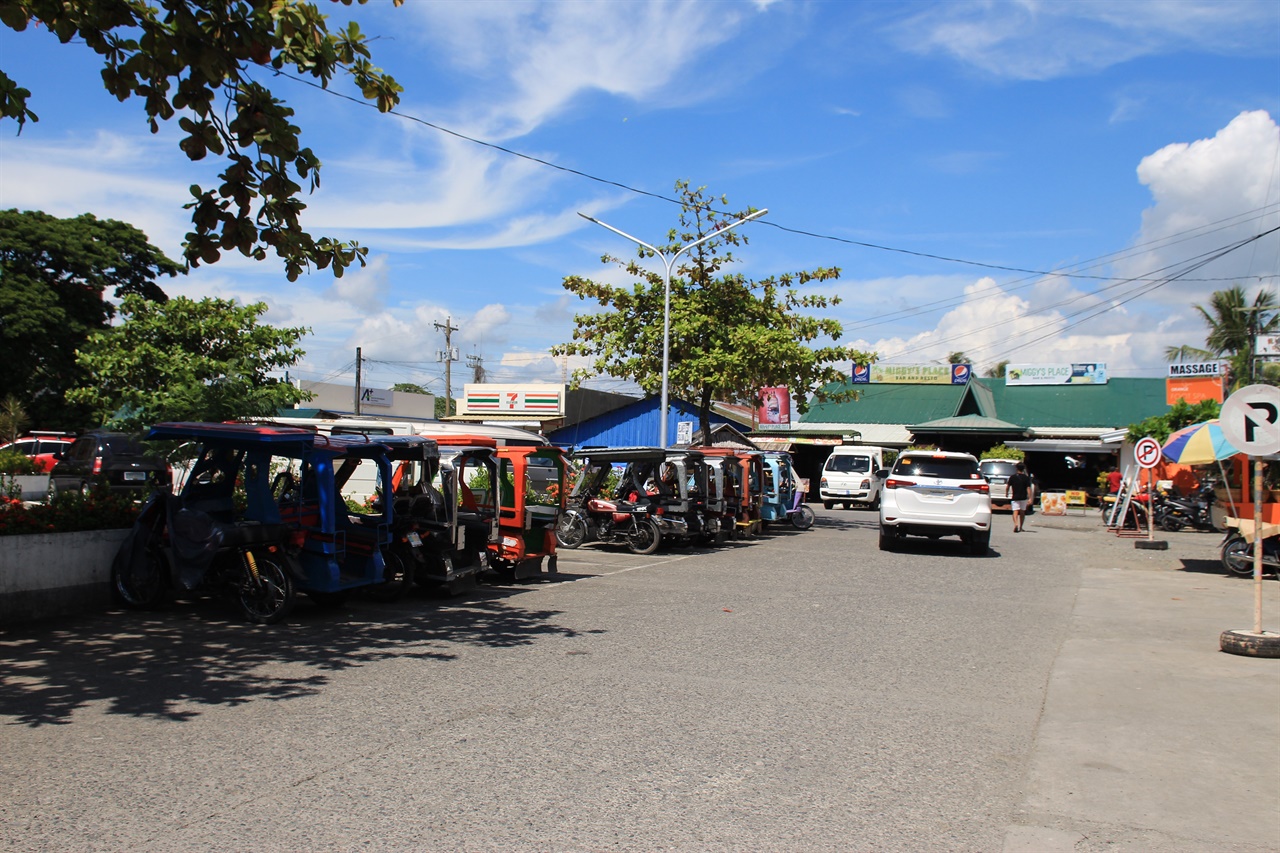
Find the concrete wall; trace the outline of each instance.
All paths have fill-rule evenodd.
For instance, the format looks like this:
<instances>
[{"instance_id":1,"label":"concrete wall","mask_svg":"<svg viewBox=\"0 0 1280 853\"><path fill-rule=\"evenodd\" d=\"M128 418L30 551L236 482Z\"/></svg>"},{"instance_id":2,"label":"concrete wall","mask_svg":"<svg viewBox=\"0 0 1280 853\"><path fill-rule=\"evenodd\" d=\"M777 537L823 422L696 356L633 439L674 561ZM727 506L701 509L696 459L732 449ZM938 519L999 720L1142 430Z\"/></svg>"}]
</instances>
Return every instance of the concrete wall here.
<instances>
[{"instance_id":1,"label":"concrete wall","mask_svg":"<svg viewBox=\"0 0 1280 853\"><path fill-rule=\"evenodd\" d=\"M0 627L51 617L111 608L110 569L113 558L128 533L127 529L0 537Z\"/></svg>"}]
</instances>

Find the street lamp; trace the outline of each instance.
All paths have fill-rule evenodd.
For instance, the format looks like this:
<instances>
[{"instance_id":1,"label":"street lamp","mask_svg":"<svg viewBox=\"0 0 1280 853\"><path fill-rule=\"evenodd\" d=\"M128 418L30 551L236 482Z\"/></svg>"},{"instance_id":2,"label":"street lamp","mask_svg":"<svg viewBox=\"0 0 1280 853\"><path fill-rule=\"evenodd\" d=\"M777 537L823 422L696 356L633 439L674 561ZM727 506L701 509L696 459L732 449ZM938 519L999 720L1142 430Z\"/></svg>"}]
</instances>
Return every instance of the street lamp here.
<instances>
[{"instance_id":1,"label":"street lamp","mask_svg":"<svg viewBox=\"0 0 1280 853\"><path fill-rule=\"evenodd\" d=\"M582 213L578 215L627 239L649 250L663 260L665 266L664 277L664 313L663 352L661 382L661 397L660 446L667 447L668 431L668 415L669 403L668 388L670 328L669 318L670 306L670 285L671 271L675 261L682 253L703 243L719 234L730 230L744 223L762 216L768 212L767 208L754 212L726 226L720 227L711 233L677 249L670 257L653 246L608 224Z\"/></svg>"}]
</instances>

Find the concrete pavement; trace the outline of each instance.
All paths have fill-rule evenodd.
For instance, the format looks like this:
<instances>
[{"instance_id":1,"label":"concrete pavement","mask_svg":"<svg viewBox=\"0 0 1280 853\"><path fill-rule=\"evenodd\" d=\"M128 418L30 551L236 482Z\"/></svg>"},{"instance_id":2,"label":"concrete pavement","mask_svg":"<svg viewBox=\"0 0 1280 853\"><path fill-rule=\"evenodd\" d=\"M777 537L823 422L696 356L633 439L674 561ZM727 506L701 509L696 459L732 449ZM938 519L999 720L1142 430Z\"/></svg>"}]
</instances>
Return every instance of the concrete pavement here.
<instances>
[{"instance_id":1,"label":"concrete pavement","mask_svg":"<svg viewBox=\"0 0 1280 853\"><path fill-rule=\"evenodd\" d=\"M1219 652L1218 637L1223 630L1254 628L1254 582L1222 575L1215 565L1217 537L1203 533L1160 534L1171 541L1170 552L1137 552L1130 558L1120 545L1114 567L1085 568L1067 638L1055 660L1029 766L1025 799L1006 837L1003 853L1091 853L1095 851L1280 851L1280 660L1243 657ZM1280 584L1270 577L1264 581L1264 630L1280 628ZM1041 518L1032 524L1072 524L1068 521Z\"/></svg>"}]
</instances>

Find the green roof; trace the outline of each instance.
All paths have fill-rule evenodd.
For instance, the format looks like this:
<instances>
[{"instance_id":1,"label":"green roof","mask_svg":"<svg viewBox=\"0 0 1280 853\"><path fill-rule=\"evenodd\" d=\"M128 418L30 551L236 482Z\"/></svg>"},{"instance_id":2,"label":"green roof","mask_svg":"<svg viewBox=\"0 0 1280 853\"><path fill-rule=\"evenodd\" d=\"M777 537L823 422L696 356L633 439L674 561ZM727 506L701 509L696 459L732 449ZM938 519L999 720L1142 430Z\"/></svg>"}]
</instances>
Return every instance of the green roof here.
<instances>
[{"instance_id":1,"label":"green roof","mask_svg":"<svg viewBox=\"0 0 1280 853\"><path fill-rule=\"evenodd\" d=\"M1084 428L1117 429L1167 411L1164 378L1113 378L1103 385L1006 385L1002 380L974 379L966 386L887 384L860 385L861 399L842 403L814 403L800 421L800 429L807 424L894 424L914 426L952 418L975 416L991 421L1000 421L1023 428ZM847 384L828 386L827 392L843 390L853 386Z\"/></svg>"},{"instance_id":2,"label":"green roof","mask_svg":"<svg viewBox=\"0 0 1280 853\"><path fill-rule=\"evenodd\" d=\"M847 384L829 386L824 390L830 393L856 387L860 394L859 401L813 403L800 421L801 428L807 423L846 424L888 424L911 425L953 416L964 393L966 386L893 384L870 384L854 386Z\"/></svg>"}]
</instances>

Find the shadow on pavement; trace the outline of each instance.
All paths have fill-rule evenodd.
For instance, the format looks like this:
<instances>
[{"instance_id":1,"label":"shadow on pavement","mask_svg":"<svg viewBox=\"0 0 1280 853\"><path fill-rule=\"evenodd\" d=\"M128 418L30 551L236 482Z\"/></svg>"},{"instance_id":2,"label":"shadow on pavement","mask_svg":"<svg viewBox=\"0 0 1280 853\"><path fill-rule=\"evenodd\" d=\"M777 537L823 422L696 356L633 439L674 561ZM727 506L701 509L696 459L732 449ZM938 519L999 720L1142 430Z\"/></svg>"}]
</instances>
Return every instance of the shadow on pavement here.
<instances>
[{"instance_id":1,"label":"shadow on pavement","mask_svg":"<svg viewBox=\"0 0 1280 853\"><path fill-rule=\"evenodd\" d=\"M8 725L69 725L75 711L91 703L105 702L109 713L182 722L200 715L199 705L232 706L260 700L285 700L316 694L329 682L331 673L394 657L450 661L458 645L513 647L529 644L538 636L573 637L583 633L555 623L560 611L521 608L512 604L522 590L480 588L465 598L433 602L417 595L389 605L357 599L337 608L320 608L303 598L287 623L259 627L235 621L224 604L214 600L178 603L160 612L121 611L0 633L0 714Z\"/></svg>"}]
</instances>

